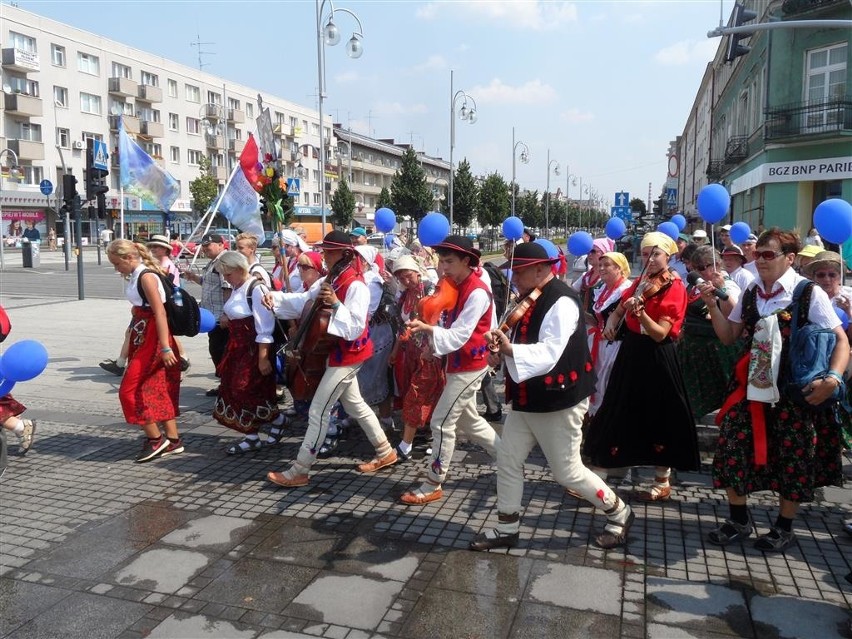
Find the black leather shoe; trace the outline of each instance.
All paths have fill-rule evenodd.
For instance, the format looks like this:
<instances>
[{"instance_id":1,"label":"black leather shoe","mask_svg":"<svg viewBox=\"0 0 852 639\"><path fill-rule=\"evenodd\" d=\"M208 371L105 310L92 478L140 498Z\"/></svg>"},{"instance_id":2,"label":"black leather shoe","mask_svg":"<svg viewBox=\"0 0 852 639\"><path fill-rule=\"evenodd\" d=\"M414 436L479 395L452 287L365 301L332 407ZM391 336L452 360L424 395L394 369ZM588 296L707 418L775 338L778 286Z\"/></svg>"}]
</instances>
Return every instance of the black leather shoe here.
<instances>
[{"instance_id":1,"label":"black leather shoe","mask_svg":"<svg viewBox=\"0 0 852 639\"><path fill-rule=\"evenodd\" d=\"M492 530L491 533L497 535L493 537L486 533L480 533L470 542L469 549L473 551L483 551L502 548L511 548L517 546L519 539L519 533L507 534L502 534Z\"/></svg>"},{"instance_id":2,"label":"black leather shoe","mask_svg":"<svg viewBox=\"0 0 852 639\"><path fill-rule=\"evenodd\" d=\"M497 411L492 413L490 412L480 413L480 416L484 419L489 422L500 422L503 417L502 409Z\"/></svg>"}]
</instances>

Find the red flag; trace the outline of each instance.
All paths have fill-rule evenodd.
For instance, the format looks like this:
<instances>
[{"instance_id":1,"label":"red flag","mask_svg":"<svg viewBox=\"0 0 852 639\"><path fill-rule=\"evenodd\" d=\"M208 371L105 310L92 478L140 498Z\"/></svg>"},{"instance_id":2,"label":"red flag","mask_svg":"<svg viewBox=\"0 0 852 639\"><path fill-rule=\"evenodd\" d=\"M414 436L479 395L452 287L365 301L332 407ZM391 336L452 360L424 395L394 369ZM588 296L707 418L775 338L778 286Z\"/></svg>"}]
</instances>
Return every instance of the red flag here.
<instances>
[{"instance_id":1,"label":"red flag","mask_svg":"<svg viewBox=\"0 0 852 639\"><path fill-rule=\"evenodd\" d=\"M247 141L240 155L239 159L240 165L246 177L251 184L255 184L259 175L258 163L259 159L259 151L256 143L254 139L253 134L249 133Z\"/></svg>"}]
</instances>

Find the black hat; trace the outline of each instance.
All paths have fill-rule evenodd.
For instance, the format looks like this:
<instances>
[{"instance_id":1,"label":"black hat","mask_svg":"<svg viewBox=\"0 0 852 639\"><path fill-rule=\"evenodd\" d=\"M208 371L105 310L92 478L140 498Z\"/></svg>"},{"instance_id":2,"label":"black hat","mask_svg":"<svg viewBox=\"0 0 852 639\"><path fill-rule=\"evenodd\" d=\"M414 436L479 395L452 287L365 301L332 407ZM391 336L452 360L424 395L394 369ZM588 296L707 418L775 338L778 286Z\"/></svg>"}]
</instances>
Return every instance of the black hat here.
<instances>
[{"instance_id":1,"label":"black hat","mask_svg":"<svg viewBox=\"0 0 852 639\"><path fill-rule=\"evenodd\" d=\"M214 233L210 234L207 234L203 236L201 241L201 245L204 246L214 243L224 244L224 238L219 234Z\"/></svg>"},{"instance_id":2,"label":"black hat","mask_svg":"<svg viewBox=\"0 0 852 639\"><path fill-rule=\"evenodd\" d=\"M322 241L314 247L326 250L335 250L352 249L353 245L349 235L343 231L333 230L326 234Z\"/></svg>"},{"instance_id":3,"label":"black hat","mask_svg":"<svg viewBox=\"0 0 852 639\"><path fill-rule=\"evenodd\" d=\"M560 260L558 257L554 258L549 257L545 248L540 244L533 242L516 244L511 260L506 262L499 267L501 269L518 269L539 264L552 264Z\"/></svg>"},{"instance_id":4,"label":"black hat","mask_svg":"<svg viewBox=\"0 0 852 639\"><path fill-rule=\"evenodd\" d=\"M437 250L440 255L442 250L448 250L470 258L470 266L475 267L480 263L481 252L473 247L473 243L469 238L458 235L448 235L442 242L432 245L432 248Z\"/></svg>"}]
</instances>

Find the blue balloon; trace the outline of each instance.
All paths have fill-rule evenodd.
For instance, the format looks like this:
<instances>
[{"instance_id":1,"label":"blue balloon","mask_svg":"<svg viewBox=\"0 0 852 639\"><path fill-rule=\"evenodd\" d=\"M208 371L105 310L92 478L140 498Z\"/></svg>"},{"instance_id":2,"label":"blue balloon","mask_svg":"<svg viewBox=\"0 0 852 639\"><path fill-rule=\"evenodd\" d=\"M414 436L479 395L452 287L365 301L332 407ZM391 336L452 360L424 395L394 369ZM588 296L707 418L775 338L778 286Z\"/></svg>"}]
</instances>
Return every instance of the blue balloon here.
<instances>
[{"instance_id":1,"label":"blue balloon","mask_svg":"<svg viewBox=\"0 0 852 639\"><path fill-rule=\"evenodd\" d=\"M589 253L593 247L593 238L587 231L577 231L569 237L567 245L569 253L576 256L585 255Z\"/></svg>"},{"instance_id":2,"label":"blue balloon","mask_svg":"<svg viewBox=\"0 0 852 639\"><path fill-rule=\"evenodd\" d=\"M549 240L544 238L537 238L534 242L544 247L549 258L554 259L559 258L559 250L555 244Z\"/></svg>"},{"instance_id":3,"label":"blue balloon","mask_svg":"<svg viewBox=\"0 0 852 639\"><path fill-rule=\"evenodd\" d=\"M831 198L819 204L816 208L814 214L814 225L820 233L821 237L833 243L842 244L852 237L852 204L840 198Z\"/></svg>"},{"instance_id":4,"label":"blue balloon","mask_svg":"<svg viewBox=\"0 0 852 639\"><path fill-rule=\"evenodd\" d=\"M200 308L200 332L204 333L208 333L217 326L217 321L212 312L204 308Z\"/></svg>"},{"instance_id":5,"label":"blue balloon","mask_svg":"<svg viewBox=\"0 0 852 639\"><path fill-rule=\"evenodd\" d=\"M624 221L620 218L616 217L611 217L606 224L605 229L606 236L614 241L620 239L626 232L626 226Z\"/></svg>"},{"instance_id":6,"label":"blue balloon","mask_svg":"<svg viewBox=\"0 0 852 639\"><path fill-rule=\"evenodd\" d=\"M725 187L717 183L704 186L699 193L697 199L697 206L699 214L703 220L711 224L718 222L727 214L730 208L730 196Z\"/></svg>"},{"instance_id":7,"label":"blue balloon","mask_svg":"<svg viewBox=\"0 0 852 639\"><path fill-rule=\"evenodd\" d=\"M438 212L431 212L425 216L420 222L418 226L418 237L423 246L433 246L443 241L450 234L450 225L448 219L442 214Z\"/></svg>"},{"instance_id":8,"label":"blue balloon","mask_svg":"<svg viewBox=\"0 0 852 639\"><path fill-rule=\"evenodd\" d=\"M14 381L6 379L0 379L0 397L7 395L11 392L15 385Z\"/></svg>"},{"instance_id":9,"label":"blue balloon","mask_svg":"<svg viewBox=\"0 0 852 639\"><path fill-rule=\"evenodd\" d=\"M751 228L746 222L735 222L732 226L729 232L731 241L736 244L740 244L745 243L751 233Z\"/></svg>"},{"instance_id":10,"label":"blue balloon","mask_svg":"<svg viewBox=\"0 0 852 639\"><path fill-rule=\"evenodd\" d=\"M849 328L850 319L846 312L839 308L834 305L834 309L839 319L841 320L841 324L844 331L845 331ZM2 390L1 386L0 390Z\"/></svg>"},{"instance_id":11,"label":"blue balloon","mask_svg":"<svg viewBox=\"0 0 852 639\"><path fill-rule=\"evenodd\" d=\"M658 225L657 230L662 233L668 236L673 240L677 240L680 232L676 224L670 221L662 223Z\"/></svg>"},{"instance_id":12,"label":"blue balloon","mask_svg":"<svg viewBox=\"0 0 852 639\"><path fill-rule=\"evenodd\" d=\"M0 361L0 378L14 382L26 381L35 378L44 371L48 362L48 352L41 343L34 340L24 340L14 344L8 348Z\"/></svg>"},{"instance_id":13,"label":"blue balloon","mask_svg":"<svg viewBox=\"0 0 852 639\"><path fill-rule=\"evenodd\" d=\"M383 233L387 233L393 230L396 225L396 215L391 209L385 207L378 209L375 213L375 226L378 231Z\"/></svg>"},{"instance_id":14,"label":"blue balloon","mask_svg":"<svg viewBox=\"0 0 852 639\"><path fill-rule=\"evenodd\" d=\"M681 214L679 213L672 216L670 220L673 223L678 227L679 232L682 232L685 227L687 223L686 218Z\"/></svg>"},{"instance_id":15,"label":"blue balloon","mask_svg":"<svg viewBox=\"0 0 852 639\"><path fill-rule=\"evenodd\" d=\"M515 216L509 216L503 223L502 227L505 238L510 240L517 241L523 236L524 225L521 219Z\"/></svg>"}]
</instances>

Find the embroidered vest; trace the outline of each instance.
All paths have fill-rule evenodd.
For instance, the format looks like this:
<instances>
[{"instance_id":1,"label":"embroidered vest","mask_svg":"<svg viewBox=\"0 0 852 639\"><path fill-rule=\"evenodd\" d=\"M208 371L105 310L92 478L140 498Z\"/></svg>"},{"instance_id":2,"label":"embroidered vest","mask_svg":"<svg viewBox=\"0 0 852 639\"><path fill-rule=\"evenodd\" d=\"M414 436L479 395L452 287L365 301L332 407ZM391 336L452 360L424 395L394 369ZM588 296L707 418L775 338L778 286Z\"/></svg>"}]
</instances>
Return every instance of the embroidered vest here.
<instances>
[{"instance_id":1,"label":"embroidered vest","mask_svg":"<svg viewBox=\"0 0 852 639\"><path fill-rule=\"evenodd\" d=\"M356 340L348 341L342 338L337 338L337 344L329 355L328 366L333 367L353 366L364 361L373 355L373 346L369 331L369 324L365 323L364 331ZM352 268L346 268L342 274L335 279L333 286L339 300L344 301L349 287L355 280L364 283L364 278Z\"/></svg>"},{"instance_id":2,"label":"embroidered vest","mask_svg":"<svg viewBox=\"0 0 852 639\"><path fill-rule=\"evenodd\" d=\"M459 296L455 308L449 313L445 313L444 325L449 328L461 313L472 292L477 289L481 289L488 295L490 302L485 312L478 321L470 338L460 349L447 355L447 373L456 373L481 370L487 367L487 360L488 350L484 334L490 330L493 301L487 288L481 280L472 272L459 286Z\"/></svg>"}]
</instances>

